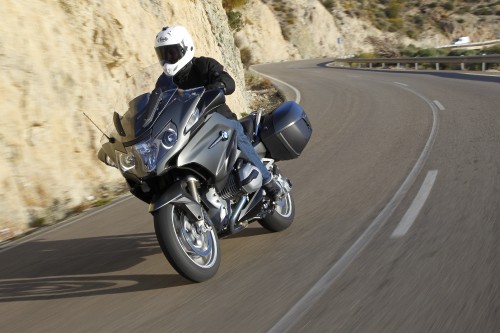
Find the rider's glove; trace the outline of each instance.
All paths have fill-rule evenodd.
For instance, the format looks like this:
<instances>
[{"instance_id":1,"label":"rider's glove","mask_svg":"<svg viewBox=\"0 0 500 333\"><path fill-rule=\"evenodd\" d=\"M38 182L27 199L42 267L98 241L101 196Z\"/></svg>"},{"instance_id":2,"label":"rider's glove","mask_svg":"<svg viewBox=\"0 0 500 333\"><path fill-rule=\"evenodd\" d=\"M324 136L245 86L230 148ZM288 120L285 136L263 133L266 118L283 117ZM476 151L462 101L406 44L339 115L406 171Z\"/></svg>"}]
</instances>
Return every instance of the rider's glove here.
<instances>
[{"instance_id":1,"label":"rider's glove","mask_svg":"<svg viewBox=\"0 0 500 333\"><path fill-rule=\"evenodd\" d=\"M204 87L208 90L216 89L220 89L224 91L225 94L226 88L223 82L217 81L219 82L214 82L209 84L206 86Z\"/></svg>"}]
</instances>

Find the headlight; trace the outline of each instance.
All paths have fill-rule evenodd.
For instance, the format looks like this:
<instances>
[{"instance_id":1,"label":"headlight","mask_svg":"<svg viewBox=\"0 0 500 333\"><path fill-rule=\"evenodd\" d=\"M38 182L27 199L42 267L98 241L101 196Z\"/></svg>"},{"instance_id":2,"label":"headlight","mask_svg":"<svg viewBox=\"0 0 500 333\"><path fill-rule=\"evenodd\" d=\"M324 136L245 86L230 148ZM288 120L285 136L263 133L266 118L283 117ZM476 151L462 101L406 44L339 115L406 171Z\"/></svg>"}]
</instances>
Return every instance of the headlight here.
<instances>
[{"instance_id":1,"label":"headlight","mask_svg":"<svg viewBox=\"0 0 500 333\"><path fill-rule=\"evenodd\" d=\"M138 153L143 163L146 172L151 172L155 170L157 162L158 148L156 144L150 141L146 141L148 142L140 143L134 146L134 150Z\"/></svg>"},{"instance_id":2,"label":"headlight","mask_svg":"<svg viewBox=\"0 0 500 333\"><path fill-rule=\"evenodd\" d=\"M135 157L131 154L126 154L121 152L117 152L118 162L121 170L125 172L130 170L134 168L136 163L135 162Z\"/></svg>"},{"instance_id":3,"label":"headlight","mask_svg":"<svg viewBox=\"0 0 500 333\"><path fill-rule=\"evenodd\" d=\"M161 140L162 144L164 148L169 149L173 147L177 141L178 139L177 127L173 123L169 123L166 127Z\"/></svg>"},{"instance_id":4,"label":"headlight","mask_svg":"<svg viewBox=\"0 0 500 333\"><path fill-rule=\"evenodd\" d=\"M200 112L198 108L196 107L189 119L184 130L184 134L185 132L186 134L199 119L200 117Z\"/></svg>"},{"instance_id":5,"label":"headlight","mask_svg":"<svg viewBox=\"0 0 500 333\"><path fill-rule=\"evenodd\" d=\"M144 177L156 170L158 161L178 142L178 136L177 127L174 123L170 122L158 136L149 139L127 148L127 153L116 151L119 166L122 172L131 172L140 177Z\"/></svg>"}]
</instances>

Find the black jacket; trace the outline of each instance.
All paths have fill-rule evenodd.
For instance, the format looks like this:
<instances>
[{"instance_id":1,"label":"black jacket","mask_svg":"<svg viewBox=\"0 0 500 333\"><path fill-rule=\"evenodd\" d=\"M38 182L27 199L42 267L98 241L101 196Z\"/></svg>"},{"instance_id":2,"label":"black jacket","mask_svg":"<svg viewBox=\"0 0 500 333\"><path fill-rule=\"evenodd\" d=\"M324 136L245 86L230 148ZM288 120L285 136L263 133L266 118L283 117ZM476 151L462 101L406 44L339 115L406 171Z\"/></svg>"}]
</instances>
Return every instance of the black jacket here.
<instances>
[{"instance_id":1,"label":"black jacket","mask_svg":"<svg viewBox=\"0 0 500 333\"><path fill-rule=\"evenodd\" d=\"M235 81L224 69L222 65L213 58L205 57L195 58L172 78L162 73L156 83L156 88L160 87L168 89L177 87L184 90L203 86L207 89L213 89L215 88L224 89L225 96L235 92ZM227 117L237 119L236 115L232 112L226 104L219 106L217 112Z\"/></svg>"}]
</instances>

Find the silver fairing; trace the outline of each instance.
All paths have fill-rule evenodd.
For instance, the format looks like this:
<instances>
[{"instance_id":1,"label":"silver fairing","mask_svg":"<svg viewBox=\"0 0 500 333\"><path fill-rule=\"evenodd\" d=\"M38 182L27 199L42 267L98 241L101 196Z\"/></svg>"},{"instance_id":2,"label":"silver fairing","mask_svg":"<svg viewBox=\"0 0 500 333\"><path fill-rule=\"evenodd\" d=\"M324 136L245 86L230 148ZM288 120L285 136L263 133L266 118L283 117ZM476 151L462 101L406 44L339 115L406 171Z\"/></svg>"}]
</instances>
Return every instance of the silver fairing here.
<instances>
[{"instance_id":1,"label":"silver fairing","mask_svg":"<svg viewBox=\"0 0 500 333\"><path fill-rule=\"evenodd\" d=\"M236 144L236 135L235 130L232 126L232 121L225 117L217 113L213 113L209 117L200 130L192 137L188 143L180 153L177 160L177 166L182 167L191 164L196 164L202 166L214 176L215 182L218 182L226 177L237 157Z\"/></svg>"}]
</instances>

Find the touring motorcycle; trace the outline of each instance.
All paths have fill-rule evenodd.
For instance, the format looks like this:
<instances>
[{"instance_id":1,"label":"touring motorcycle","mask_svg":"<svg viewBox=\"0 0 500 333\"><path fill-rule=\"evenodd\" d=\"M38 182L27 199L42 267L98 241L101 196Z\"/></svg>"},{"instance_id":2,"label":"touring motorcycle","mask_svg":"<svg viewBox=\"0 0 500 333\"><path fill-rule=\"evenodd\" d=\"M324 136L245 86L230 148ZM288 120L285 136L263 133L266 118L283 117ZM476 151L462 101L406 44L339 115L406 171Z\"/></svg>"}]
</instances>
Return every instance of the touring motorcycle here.
<instances>
[{"instance_id":1,"label":"touring motorcycle","mask_svg":"<svg viewBox=\"0 0 500 333\"><path fill-rule=\"evenodd\" d=\"M218 270L221 258L219 238L241 231L250 223L256 221L269 231L276 232L288 228L293 221L295 213L290 180L281 173L275 162L297 158L305 148L312 134L311 124L302 107L293 101L286 102L268 114L263 115L261 111L255 112L239 120L256 151L269 171L284 190L285 195L275 203L262 188L262 176L257 168L248 162L237 146L235 130L231 121L214 111L226 101L222 90L207 90L203 87L186 90L157 88L149 92L138 94L128 102L124 114L114 112L112 125L101 141L98 158L107 165L117 168L125 179L132 194L149 205L149 212L154 216L154 229L162 252L176 271L187 279L197 282L204 281L214 276Z\"/></svg>"}]
</instances>

